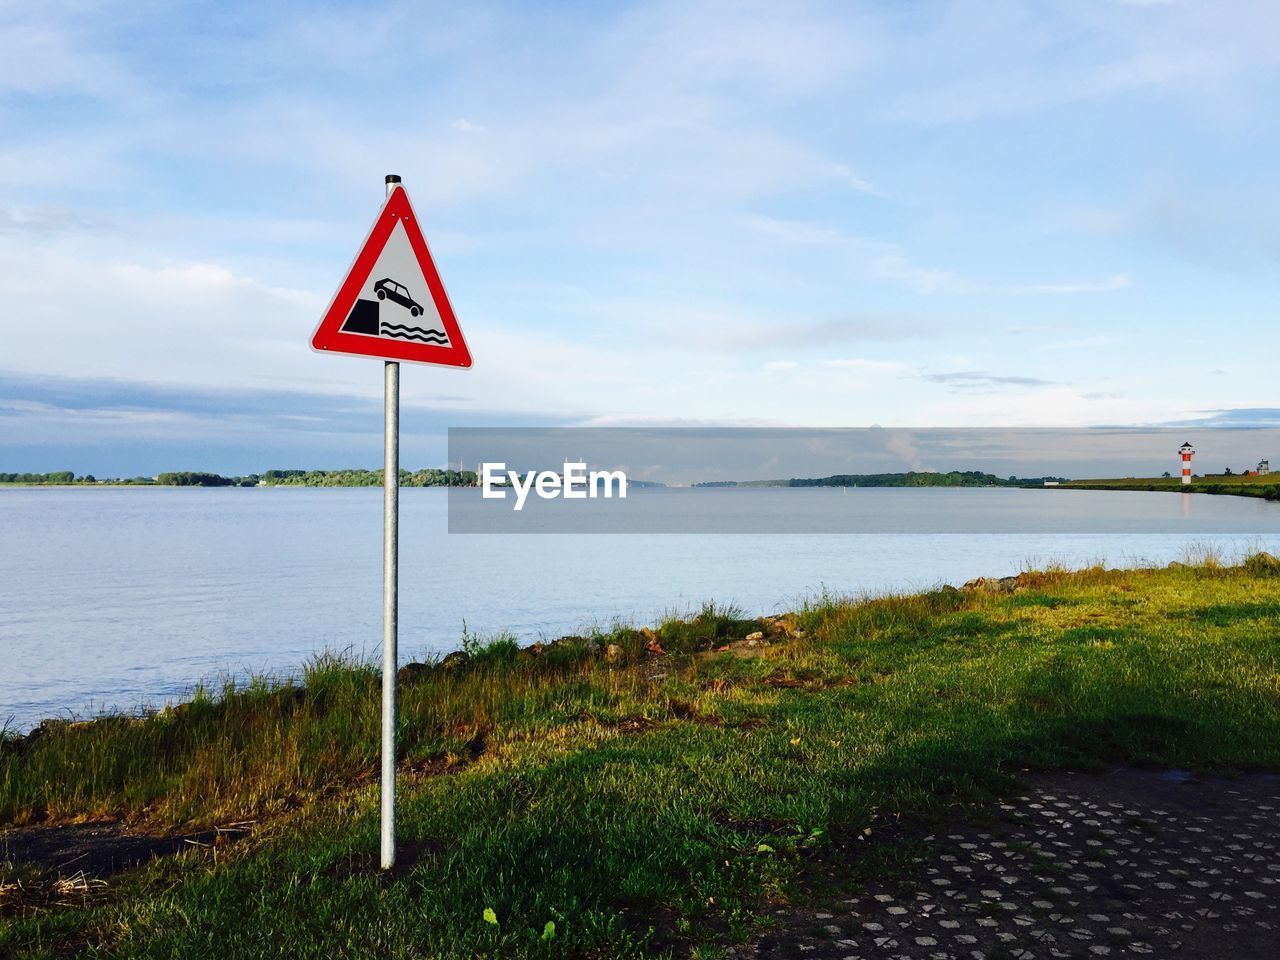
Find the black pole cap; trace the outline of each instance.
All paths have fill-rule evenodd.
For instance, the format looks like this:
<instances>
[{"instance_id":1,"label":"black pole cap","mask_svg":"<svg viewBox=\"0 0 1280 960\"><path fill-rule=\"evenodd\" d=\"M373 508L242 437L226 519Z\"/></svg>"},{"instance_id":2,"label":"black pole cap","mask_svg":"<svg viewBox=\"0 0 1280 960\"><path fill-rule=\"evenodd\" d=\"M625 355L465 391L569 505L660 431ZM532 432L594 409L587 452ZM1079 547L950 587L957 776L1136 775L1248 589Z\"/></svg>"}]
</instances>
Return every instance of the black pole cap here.
<instances>
[{"instance_id":1,"label":"black pole cap","mask_svg":"<svg viewBox=\"0 0 1280 960\"><path fill-rule=\"evenodd\" d=\"M386 184L401 183L401 178L399 175L389 174L385 177Z\"/></svg>"}]
</instances>

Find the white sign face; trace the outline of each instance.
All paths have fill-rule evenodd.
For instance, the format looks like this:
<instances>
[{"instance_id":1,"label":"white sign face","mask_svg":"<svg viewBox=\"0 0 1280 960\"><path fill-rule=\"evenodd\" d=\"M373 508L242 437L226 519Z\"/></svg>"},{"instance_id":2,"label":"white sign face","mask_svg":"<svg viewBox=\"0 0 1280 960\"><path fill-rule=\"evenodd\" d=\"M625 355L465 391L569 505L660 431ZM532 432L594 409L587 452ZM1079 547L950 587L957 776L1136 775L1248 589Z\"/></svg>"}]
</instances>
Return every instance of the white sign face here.
<instances>
[{"instance_id":1,"label":"white sign face","mask_svg":"<svg viewBox=\"0 0 1280 960\"><path fill-rule=\"evenodd\" d=\"M351 313L341 328L343 332L391 338L447 347L450 341L402 222L397 221L361 290Z\"/></svg>"}]
</instances>

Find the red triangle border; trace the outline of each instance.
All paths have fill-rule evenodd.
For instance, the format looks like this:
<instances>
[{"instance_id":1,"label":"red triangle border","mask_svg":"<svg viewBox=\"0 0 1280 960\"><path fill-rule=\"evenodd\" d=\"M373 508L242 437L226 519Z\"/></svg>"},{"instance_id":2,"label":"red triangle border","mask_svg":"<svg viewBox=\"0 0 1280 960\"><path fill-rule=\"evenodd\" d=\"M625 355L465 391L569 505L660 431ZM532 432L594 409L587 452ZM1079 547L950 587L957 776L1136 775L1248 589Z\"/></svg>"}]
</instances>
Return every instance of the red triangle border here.
<instances>
[{"instance_id":1,"label":"red triangle border","mask_svg":"<svg viewBox=\"0 0 1280 960\"><path fill-rule=\"evenodd\" d=\"M346 276L326 311L311 340L311 347L318 352L353 355L390 360L469 368L472 364L471 356L405 189L398 185L387 199ZM340 329L351 311L398 221L402 222L449 340L449 345L422 344L344 332Z\"/></svg>"}]
</instances>

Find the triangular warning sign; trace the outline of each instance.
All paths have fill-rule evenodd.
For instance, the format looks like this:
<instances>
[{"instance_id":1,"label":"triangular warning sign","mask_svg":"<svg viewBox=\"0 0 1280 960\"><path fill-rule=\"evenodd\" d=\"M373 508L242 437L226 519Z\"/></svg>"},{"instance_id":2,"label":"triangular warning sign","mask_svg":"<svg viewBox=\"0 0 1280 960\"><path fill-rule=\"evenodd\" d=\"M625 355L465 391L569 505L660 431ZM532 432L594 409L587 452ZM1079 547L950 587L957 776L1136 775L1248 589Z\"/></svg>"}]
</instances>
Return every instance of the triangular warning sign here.
<instances>
[{"instance_id":1,"label":"triangular warning sign","mask_svg":"<svg viewBox=\"0 0 1280 960\"><path fill-rule=\"evenodd\" d=\"M311 339L313 350L467 368L473 362L404 188L396 185L376 219L360 251Z\"/></svg>"}]
</instances>

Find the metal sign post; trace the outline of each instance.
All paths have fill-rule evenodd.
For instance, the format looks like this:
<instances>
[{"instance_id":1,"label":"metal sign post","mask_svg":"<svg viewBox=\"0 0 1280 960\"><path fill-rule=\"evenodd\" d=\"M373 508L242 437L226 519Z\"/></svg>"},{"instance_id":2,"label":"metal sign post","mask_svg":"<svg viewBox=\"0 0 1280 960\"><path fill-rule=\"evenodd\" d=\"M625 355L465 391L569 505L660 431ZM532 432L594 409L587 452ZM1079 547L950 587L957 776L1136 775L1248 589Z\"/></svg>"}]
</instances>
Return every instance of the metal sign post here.
<instances>
[{"instance_id":1,"label":"metal sign post","mask_svg":"<svg viewBox=\"0 0 1280 960\"><path fill-rule=\"evenodd\" d=\"M381 864L383 869L391 869L395 861L396 733L397 712L398 634L398 521L399 463L399 362L387 361L385 365L384 434L384 488L383 627L381 782Z\"/></svg>"},{"instance_id":2,"label":"metal sign post","mask_svg":"<svg viewBox=\"0 0 1280 960\"><path fill-rule=\"evenodd\" d=\"M312 337L312 346L316 351L384 359L384 410L383 651L382 666L380 851L383 870L395 865L396 734L397 712L399 421L399 361L468 368L473 361L399 175L386 176L386 202Z\"/></svg>"},{"instance_id":3,"label":"metal sign post","mask_svg":"<svg viewBox=\"0 0 1280 960\"><path fill-rule=\"evenodd\" d=\"M391 869L395 862L396 741L398 652L398 505L399 481L399 362L386 360L384 367L384 482L383 632L381 784L381 865L384 870ZM388 197L400 178L389 174L386 179Z\"/></svg>"},{"instance_id":4,"label":"metal sign post","mask_svg":"<svg viewBox=\"0 0 1280 960\"><path fill-rule=\"evenodd\" d=\"M381 868L387 870L395 865L395 835L397 686L398 660L398 515L399 467L399 362L387 360L384 365L384 426L383 633L381 748ZM386 190L388 198L401 178L389 174L386 178Z\"/></svg>"}]
</instances>

